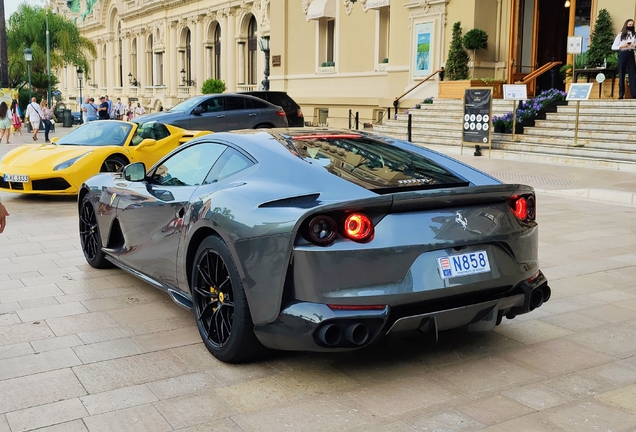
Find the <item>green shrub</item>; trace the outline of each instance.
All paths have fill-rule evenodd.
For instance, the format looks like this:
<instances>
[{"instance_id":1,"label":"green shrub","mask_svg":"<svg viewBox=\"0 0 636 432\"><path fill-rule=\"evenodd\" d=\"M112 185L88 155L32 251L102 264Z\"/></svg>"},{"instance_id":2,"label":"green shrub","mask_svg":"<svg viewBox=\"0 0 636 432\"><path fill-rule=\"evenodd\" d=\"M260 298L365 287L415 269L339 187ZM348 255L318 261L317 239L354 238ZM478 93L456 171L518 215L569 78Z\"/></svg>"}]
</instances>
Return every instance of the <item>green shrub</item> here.
<instances>
[{"instance_id":1,"label":"green shrub","mask_svg":"<svg viewBox=\"0 0 636 432\"><path fill-rule=\"evenodd\" d=\"M593 67L602 66L606 60L612 56L613 52L611 48L615 37L612 21L609 12L605 9L601 9L598 14L598 15L591 38L591 43L587 52L587 67Z\"/></svg>"},{"instance_id":2,"label":"green shrub","mask_svg":"<svg viewBox=\"0 0 636 432\"><path fill-rule=\"evenodd\" d=\"M216 79L207 79L203 84L201 90L202 94L206 94L223 93L226 89L226 85L222 80Z\"/></svg>"},{"instance_id":3,"label":"green shrub","mask_svg":"<svg viewBox=\"0 0 636 432\"><path fill-rule=\"evenodd\" d=\"M453 26L452 38L449 52L445 67L445 77L449 80L464 80L468 78L468 69L469 57L464 48L462 40L462 35L461 22L456 22Z\"/></svg>"}]
</instances>

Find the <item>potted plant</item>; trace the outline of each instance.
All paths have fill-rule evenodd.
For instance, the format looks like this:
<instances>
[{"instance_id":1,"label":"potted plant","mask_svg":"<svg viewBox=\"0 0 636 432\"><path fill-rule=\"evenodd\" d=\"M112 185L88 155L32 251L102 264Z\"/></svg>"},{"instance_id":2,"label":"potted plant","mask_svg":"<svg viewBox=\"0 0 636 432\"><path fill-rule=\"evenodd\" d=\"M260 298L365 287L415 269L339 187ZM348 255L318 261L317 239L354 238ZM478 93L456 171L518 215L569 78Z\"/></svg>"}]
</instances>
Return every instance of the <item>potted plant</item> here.
<instances>
[{"instance_id":1,"label":"potted plant","mask_svg":"<svg viewBox=\"0 0 636 432\"><path fill-rule=\"evenodd\" d=\"M612 46L615 36L611 17L607 9L601 9L598 14L591 37L591 42L587 52L587 61L588 67L600 67L606 64L608 59L613 53Z\"/></svg>"},{"instance_id":2,"label":"potted plant","mask_svg":"<svg viewBox=\"0 0 636 432\"><path fill-rule=\"evenodd\" d=\"M469 71L468 66L470 59L464 47L464 38L462 34L461 22L456 22L453 26L453 33L449 52L445 67L444 80L439 81L438 98L464 98L465 88L478 87L493 87L493 98L503 98L503 83L506 81L493 78L477 78L469 79L468 75ZM481 33L472 33L471 40L476 39L475 35L480 34L479 39L483 40ZM471 47L478 46L471 43ZM483 42L478 45L483 47Z\"/></svg>"},{"instance_id":3,"label":"potted plant","mask_svg":"<svg viewBox=\"0 0 636 432\"><path fill-rule=\"evenodd\" d=\"M481 49L487 49L488 36L486 32L480 29L475 28L469 31L464 35L463 40L463 44L466 49L473 51L472 65L471 72L471 76L475 77L474 71L476 60L476 50Z\"/></svg>"}]
</instances>

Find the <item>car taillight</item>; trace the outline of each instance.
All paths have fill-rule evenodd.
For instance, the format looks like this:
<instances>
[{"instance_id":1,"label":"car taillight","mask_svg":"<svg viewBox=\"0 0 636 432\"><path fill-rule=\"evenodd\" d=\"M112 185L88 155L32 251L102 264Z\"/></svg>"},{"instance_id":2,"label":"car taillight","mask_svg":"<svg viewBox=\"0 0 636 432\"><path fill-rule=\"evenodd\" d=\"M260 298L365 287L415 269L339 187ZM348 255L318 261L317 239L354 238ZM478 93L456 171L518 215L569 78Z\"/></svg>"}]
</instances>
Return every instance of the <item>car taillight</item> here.
<instances>
[{"instance_id":1,"label":"car taillight","mask_svg":"<svg viewBox=\"0 0 636 432\"><path fill-rule=\"evenodd\" d=\"M370 219L364 213L352 213L347 216L344 222L344 234L352 240L359 242L365 241L372 237L373 233L373 225Z\"/></svg>"},{"instance_id":2,"label":"car taillight","mask_svg":"<svg viewBox=\"0 0 636 432\"><path fill-rule=\"evenodd\" d=\"M286 115L285 111L281 110L277 112L277 116L278 115L282 117L286 117Z\"/></svg>"},{"instance_id":3,"label":"car taillight","mask_svg":"<svg viewBox=\"0 0 636 432\"><path fill-rule=\"evenodd\" d=\"M309 224L307 226L307 234L308 240L317 245L322 246L326 246L332 243L335 239L337 235L337 225L334 219L325 215L319 215L310 220Z\"/></svg>"},{"instance_id":4,"label":"car taillight","mask_svg":"<svg viewBox=\"0 0 636 432\"><path fill-rule=\"evenodd\" d=\"M301 108L298 108L297 111L297 117L302 118L304 118L303 112L302 112Z\"/></svg>"},{"instance_id":5,"label":"car taillight","mask_svg":"<svg viewBox=\"0 0 636 432\"><path fill-rule=\"evenodd\" d=\"M536 203L535 199L533 195L529 195L525 196L515 196L510 199L510 206L513 213L519 220L524 221L534 221L536 216Z\"/></svg>"}]
</instances>

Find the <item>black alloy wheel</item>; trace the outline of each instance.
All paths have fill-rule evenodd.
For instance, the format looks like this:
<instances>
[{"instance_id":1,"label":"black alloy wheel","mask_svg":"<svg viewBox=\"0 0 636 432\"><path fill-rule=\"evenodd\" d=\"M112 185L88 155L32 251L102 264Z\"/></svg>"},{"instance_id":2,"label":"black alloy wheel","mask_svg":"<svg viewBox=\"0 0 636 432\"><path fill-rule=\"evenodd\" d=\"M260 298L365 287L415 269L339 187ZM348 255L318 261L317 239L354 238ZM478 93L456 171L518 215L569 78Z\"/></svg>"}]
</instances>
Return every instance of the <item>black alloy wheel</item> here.
<instances>
[{"instance_id":1,"label":"black alloy wheel","mask_svg":"<svg viewBox=\"0 0 636 432\"><path fill-rule=\"evenodd\" d=\"M192 272L192 292L194 304L194 312L199 332L206 347L215 357L222 361L232 363L245 361L257 354L261 346L254 334L252 322L244 292L233 260L225 244L220 238L212 236L205 239L199 247L196 255Z\"/></svg>"},{"instance_id":2,"label":"black alloy wheel","mask_svg":"<svg viewBox=\"0 0 636 432\"><path fill-rule=\"evenodd\" d=\"M100 172L121 172L128 162L121 157L113 155L106 158L101 167Z\"/></svg>"},{"instance_id":3,"label":"black alloy wheel","mask_svg":"<svg viewBox=\"0 0 636 432\"><path fill-rule=\"evenodd\" d=\"M109 268L113 266L106 258L102 248L102 244L99 227L94 206L89 195L83 197L79 213L79 227L81 246L86 260L93 268Z\"/></svg>"}]
</instances>

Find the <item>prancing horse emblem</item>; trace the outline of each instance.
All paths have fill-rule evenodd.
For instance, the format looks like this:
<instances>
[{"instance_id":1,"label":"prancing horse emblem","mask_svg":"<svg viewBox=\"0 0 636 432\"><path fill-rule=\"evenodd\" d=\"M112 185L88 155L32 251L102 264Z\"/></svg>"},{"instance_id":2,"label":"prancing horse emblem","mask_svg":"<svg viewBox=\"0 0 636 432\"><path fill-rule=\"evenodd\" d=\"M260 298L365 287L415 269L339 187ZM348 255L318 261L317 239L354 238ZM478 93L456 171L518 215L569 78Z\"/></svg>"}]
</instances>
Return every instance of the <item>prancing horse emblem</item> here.
<instances>
[{"instance_id":1,"label":"prancing horse emblem","mask_svg":"<svg viewBox=\"0 0 636 432\"><path fill-rule=\"evenodd\" d=\"M456 212L455 222L456 222L461 225L464 230L468 230L467 229L468 222L466 218L462 216L463 215L459 212Z\"/></svg>"}]
</instances>

